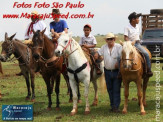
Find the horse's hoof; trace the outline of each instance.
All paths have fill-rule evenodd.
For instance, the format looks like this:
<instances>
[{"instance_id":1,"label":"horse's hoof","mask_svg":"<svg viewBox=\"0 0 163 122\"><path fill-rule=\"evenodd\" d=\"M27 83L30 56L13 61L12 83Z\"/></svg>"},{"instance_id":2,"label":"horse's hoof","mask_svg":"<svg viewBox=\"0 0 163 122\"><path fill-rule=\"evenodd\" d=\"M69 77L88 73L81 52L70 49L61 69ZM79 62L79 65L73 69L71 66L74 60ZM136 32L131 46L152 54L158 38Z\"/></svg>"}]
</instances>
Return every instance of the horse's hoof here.
<instances>
[{"instance_id":1,"label":"horse's hoof","mask_svg":"<svg viewBox=\"0 0 163 122\"><path fill-rule=\"evenodd\" d=\"M60 107L56 107L56 111L60 111Z\"/></svg>"},{"instance_id":2,"label":"horse's hoof","mask_svg":"<svg viewBox=\"0 0 163 122\"><path fill-rule=\"evenodd\" d=\"M69 103L72 103L73 101L74 100L69 100Z\"/></svg>"},{"instance_id":3,"label":"horse's hoof","mask_svg":"<svg viewBox=\"0 0 163 122\"><path fill-rule=\"evenodd\" d=\"M28 97L26 97L25 100L28 101L31 99Z\"/></svg>"},{"instance_id":4,"label":"horse's hoof","mask_svg":"<svg viewBox=\"0 0 163 122\"><path fill-rule=\"evenodd\" d=\"M82 103L82 100L78 100L78 103Z\"/></svg>"},{"instance_id":5,"label":"horse's hoof","mask_svg":"<svg viewBox=\"0 0 163 122\"><path fill-rule=\"evenodd\" d=\"M97 103L93 103L92 106L97 106Z\"/></svg>"},{"instance_id":6,"label":"horse's hoof","mask_svg":"<svg viewBox=\"0 0 163 122\"><path fill-rule=\"evenodd\" d=\"M122 114L127 114L127 111L122 111Z\"/></svg>"},{"instance_id":7,"label":"horse's hoof","mask_svg":"<svg viewBox=\"0 0 163 122\"><path fill-rule=\"evenodd\" d=\"M51 107L47 107L47 110L50 111L53 109Z\"/></svg>"},{"instance_id":8,"label":"horse's hoof","mask_svg":"<svg viewBox=\"0 0 163 122\"><path fill-rule=\"evenodd\" d=\"M137 101L137 98L132 98L132 101Z\"/></svg>"},{"instance_id":9,"label":"horse's hoof","mask_svg":"<svg viewBox=\"0 0 163 122\"><path fill-rule=\"evenodd\" d=\"M84 115L85 114L86 115L90 114L90 111L85 111Z\"/></svg>"},{"instance_id":10,"label":"horse's hoof","mask_svg":"<svg viewBox=\"0 0 163 122\"><path fill-rule=\"evenodd\" d=\"M72 112L71 111L70 116L74 116L77 112Z\"/></svg>"},{"instance_id":11,"label":"horse's hoof","mask_svg":"<svg viewBox=\"0 0 163 122\"><path fill-rule=\"evenodd\" d=\"M35 99L31 99L31 102L35 102Z\"/></svg>"},{"instance_id":12,"label":"horse's hoof","mask_svg":"<svg viewBox=\"0 0 163 122\"><path fill-rule=\"evenodd\" d=\"M142 112L139 114L144 115L146 114L146 112Z\"/></svg>"}]
</instances>

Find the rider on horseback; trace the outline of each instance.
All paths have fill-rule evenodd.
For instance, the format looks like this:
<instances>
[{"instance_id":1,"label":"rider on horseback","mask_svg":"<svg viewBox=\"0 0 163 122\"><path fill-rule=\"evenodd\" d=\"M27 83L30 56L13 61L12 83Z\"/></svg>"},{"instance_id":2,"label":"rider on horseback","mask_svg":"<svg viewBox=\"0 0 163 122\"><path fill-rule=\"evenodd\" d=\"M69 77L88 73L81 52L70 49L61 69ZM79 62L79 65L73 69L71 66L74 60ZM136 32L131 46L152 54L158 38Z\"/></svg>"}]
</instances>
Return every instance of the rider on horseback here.
<instances>
[{"instance_id":1,"label":"rider on horseback","mask_svg":"<svg viewBox=\"0 0 163 122\"><path fill-rule=\"evenodd\" d=\"M65 20L60 20L59 16L60 16L61 13L60 13L59 9L52 9L52 14L54 21L53 20L50 24L50 28L52 39L52 40L55 44L57 41L57 40L64 30L67 34L68 30L68 26Z\"/></svg>"},{"instance_id":2,"label":"rider on horseback","mask_svg":"<svg viewBox=\"0 0 163 122\"><path fill-rule=\"evenodd\" d=\"M83 50L89 50L90 54L90 56L94 65L95 65L96 71L98 75L102 74L101 70L100 69L100 63L103 59L102 60L101 56L99 56L98 52L94 49L96 46L97 42L95 37L90 33L91 31L91 25L87 24L84 26L83 32L84 30L84 36L82 36L79 42L80 45L82 46Z\"/></svg>"},{"instance_id":3,"label":"rider on horseback","mask_svg":"<svg viewBox=\"0 0 163 122\"><path fill-rule=\"evenodd\" d=\"M124 40L127 41L136 41L135 46L141 53L143 53L144 56L146 60L147 64L147 75L151 77L152 75L153 77L153 74L151 70L151 63L148 53L142 45L141 47L140 36L139 38L140 32L140 30L138 26L137 25L139 22L139 18L141 15L142 14L138 14L134 12L132 13L128 16L128 18L130 22L130 23L126 28L125 26L124 36Z\"/></svg>"}]
</instances>

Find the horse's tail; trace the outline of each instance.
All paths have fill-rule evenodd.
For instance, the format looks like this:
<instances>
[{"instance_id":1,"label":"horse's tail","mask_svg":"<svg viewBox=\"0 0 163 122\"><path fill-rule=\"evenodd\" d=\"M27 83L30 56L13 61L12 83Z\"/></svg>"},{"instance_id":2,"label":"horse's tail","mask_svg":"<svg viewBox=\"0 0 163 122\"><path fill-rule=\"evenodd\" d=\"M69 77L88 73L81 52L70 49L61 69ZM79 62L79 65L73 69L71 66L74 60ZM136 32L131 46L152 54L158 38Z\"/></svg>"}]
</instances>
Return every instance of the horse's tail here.
<instances>
[{"instance_id":1,"label":"horse's tail","mask_svg":"<svg viewBox=\"0 0 163 122\"><path fill-rule=\"evenodd\" d=\"M0 73L2 73L3 75L2 65L0 61Z\"/></svg>"},{"instance_id":2,"label":"horse's tail","mask_svg":"<svg viewBox=\"0 0 163 122\"><path fill-rule=\"evenodd\" d=\"M100 76L100 79L99 77L100 83L101 91L104 92L106 88L105 78L104 73Z\"/></svg>"}]
</instances>

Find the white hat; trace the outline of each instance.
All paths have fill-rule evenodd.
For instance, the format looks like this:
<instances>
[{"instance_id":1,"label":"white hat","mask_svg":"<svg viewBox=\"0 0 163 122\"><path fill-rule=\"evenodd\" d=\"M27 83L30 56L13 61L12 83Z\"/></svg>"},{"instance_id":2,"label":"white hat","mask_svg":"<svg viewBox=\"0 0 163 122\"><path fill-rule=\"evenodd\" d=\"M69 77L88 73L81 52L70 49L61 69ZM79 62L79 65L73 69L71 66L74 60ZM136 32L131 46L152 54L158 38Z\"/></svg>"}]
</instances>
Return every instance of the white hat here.
<instances>
[{"instance_id":1,"label":"white hat","mask_svg":"<svg viewBox=\"0 0 163 122\"><path fill-rule=\"evenodd\" d=\"M110 38L116 38L116 36L112 33L108 33L107 35L106 33L105 39Z\"/></svg>"}]
</instances>

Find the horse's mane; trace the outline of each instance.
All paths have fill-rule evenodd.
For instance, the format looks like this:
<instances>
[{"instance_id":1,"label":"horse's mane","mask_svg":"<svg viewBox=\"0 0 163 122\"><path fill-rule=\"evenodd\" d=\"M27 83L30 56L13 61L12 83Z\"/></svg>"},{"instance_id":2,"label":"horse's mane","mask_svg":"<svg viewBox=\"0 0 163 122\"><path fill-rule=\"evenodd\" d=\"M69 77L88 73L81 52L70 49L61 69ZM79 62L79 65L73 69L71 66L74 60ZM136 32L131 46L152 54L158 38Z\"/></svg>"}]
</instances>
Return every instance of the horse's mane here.
<instances>
[{"instance_id":1,"label":"horse's mane","mask_svg":"<svg viewBox=\"0 0 163 122\"><path fill-rule=\"evenodd\" d=\"M85 56L81 47L78 42L77 42L72 38L74 45L76 45L79 51L80 55L80 56L85 57Z\"/></svg>"},{"instance_id":2,"label":"horse's mane","mask_svg":"<svg viewBox=\"0 0 163 122\"><path fill-rule=\"evenodd\" d=\"M126 41L124 42L123 43L123 51L125 52L127 52L130 51L128 52L132 51L134 51L132 52L136 54L137 52L135 46L132 45L131 41Z\"/></svg>"}]
</instances>

